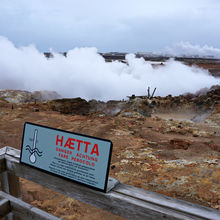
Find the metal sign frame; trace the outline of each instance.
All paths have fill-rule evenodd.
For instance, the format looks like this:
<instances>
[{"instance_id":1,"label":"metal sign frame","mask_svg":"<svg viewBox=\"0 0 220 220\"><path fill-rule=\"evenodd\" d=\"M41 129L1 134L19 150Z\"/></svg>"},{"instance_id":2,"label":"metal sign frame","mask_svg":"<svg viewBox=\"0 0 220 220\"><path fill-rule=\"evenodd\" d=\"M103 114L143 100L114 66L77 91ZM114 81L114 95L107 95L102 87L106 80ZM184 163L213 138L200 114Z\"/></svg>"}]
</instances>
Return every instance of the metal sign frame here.
<instances>
[{"instance_id":1,"label":"metal sign frame","mask_svg":"<svg viewBox=\"0 0 220 220\"><path fill-rule=\"evenodd\" d=\"M20 163L43 171L52 175L58 176L72 181L96 190L103 192L107 192L107 187L109 171L113 145L111 141L109 140L91 136L63 130L42 125L36 124L29 122L25 122L24 127L21 148ZM95 154L100 160L96 159L97 160L90 164L91 161L80 159L72 156L73 154L75 155L74 151L81 152L82 147L80 147L80 143L85 145L85 154L80 153L85 157L88 152L88 140L94 143L95 143L91 153ZM71 156L71 161L69 156L63 158L57 157L60 155L58 150L65 148L65 150L72 151ZM47 144L46 141L40 141L40 144L44 143L44 148L38 149L38 136L42 136L47 137ZM74 173L75 178L72 177L73 171L74 168L72 166L82 169L87 169L87 175L85 174L84 170L80 174L80 170L75 172ZM69 138L66 142L65 146L63 146L64 142L65 144L64 137L74 137L80 138L80 140L76 140L72 138ZM68 166L69 174L67 171L66 173L62 172L63 166ZM53 170L53 164L58 167L59 162L60 164L60 170L57 168ZM52 134L55 138L56 135L56 142L51 142ZM73 140L78 141L78 149L77 145L73 145ZM40 163L42 156L47 158ZM96 181L92 181L91 178L98 180ZM54 143L54 145L50 147L51 143ZM93 165L98 167L88 167ZM100 147L98 152L98 143ZM90 174L88 169L92 170ZM79 177L77 176L76 172L78 172ZM83 177L79 175L85 176L84 175L89 177ZM83 165L79 164L83 161ZM46 163L45 167L44 167L43 163ZM83 179L78 180L77 178L81 178ZM83 142L82 140L87 140ZM53 154L48 154L51 152ZM96 182L99 180L101 182Z\"/></svg>"}]
</instances>

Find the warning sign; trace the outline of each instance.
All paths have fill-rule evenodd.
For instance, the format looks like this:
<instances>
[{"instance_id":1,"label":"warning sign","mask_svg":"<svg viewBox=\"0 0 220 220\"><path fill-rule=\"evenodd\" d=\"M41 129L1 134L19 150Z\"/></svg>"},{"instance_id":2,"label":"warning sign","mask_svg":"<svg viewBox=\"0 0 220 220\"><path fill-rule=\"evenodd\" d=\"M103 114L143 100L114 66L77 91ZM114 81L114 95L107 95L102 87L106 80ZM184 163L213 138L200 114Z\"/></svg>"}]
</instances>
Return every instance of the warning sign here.
<instances>
[{"instance_id":1,"label":"warning sign","mask_svg":"<svg viewBox=\"0 0 220 220\"><path fill-rule=\"evenodd\" d=\"M108 140L98 138L75 133L26 122L24 126L20 162L31 166L48 172L74 181L88 186L106 193L110 161L112 150L112 142Z\"/></svg>"}]
</instances>

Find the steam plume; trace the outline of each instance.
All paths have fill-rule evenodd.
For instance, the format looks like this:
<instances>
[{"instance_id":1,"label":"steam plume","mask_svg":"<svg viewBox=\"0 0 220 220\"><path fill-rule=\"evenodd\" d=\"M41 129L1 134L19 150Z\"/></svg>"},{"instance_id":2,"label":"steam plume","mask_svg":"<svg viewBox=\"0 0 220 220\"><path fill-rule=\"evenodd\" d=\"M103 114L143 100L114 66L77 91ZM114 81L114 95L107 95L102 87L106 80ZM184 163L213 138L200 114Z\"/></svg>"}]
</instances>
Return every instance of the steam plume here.
<instances>
[{"instance_id":1,"label":"steam plume","mask_svg":"<svg viewBox=\"0 0 220 220\"><path fill-rule=\"evenodd\" d=\"M171 47L167 47L166 49L166 53L167 52L170 54L177 56L185 55L192 56L197 55L201 57L204 57L211 56L215 58L220 58L220 50L219 48L215 48L211 46L206 45L202 46L198 45L194 45L188 42L180 42L175 44Z\"/></svg>"},{"instance_id":2,"label":"steam plume","mask_svg":"<svg viewBox=\"0 0 220 220\"><path fill-rule=\"evenodd\" d=\"M0 36L0 88L5 89L22 89L30 91L41 90L52 90L57 92L64 97L80 97L88 99L108 100L111 99L122 99L131 94L142 95L146 95L148 86L152 87L157 87L156 95L164 96L169 94L176 95L182 94L188 92L195 92L202 88L211 86L219 83L219 80L209 75L207 71L193 67L190 67L170 59L164 66L153 68L151 64L141 59L137 58L132 54L126 55L127 64L121 63L117 61L110 63L106 63L103 57L98 54L96 48L75 48L67 52L67 57L54 52L54 58L50 59L45 58L44 54L39 52L33 45L17 48L7 39Z\"/></svg>"}]
</instances>

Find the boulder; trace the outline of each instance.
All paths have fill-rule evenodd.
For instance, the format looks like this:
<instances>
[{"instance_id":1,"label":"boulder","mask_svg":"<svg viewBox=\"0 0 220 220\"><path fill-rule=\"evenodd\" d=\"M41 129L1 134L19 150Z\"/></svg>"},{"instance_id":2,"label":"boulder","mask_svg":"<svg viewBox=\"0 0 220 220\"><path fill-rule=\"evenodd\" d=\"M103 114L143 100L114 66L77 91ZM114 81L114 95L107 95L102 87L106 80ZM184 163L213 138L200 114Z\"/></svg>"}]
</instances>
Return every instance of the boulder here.
<instances>
[{"instance_id":1,"label":"boulder","mask_svg":"<svg viewBox=\"0 0 220 220\"><path fill-rule=\"evenodd\" d=\"M0 98L5 100L11 103L24 103L28 102L33 101L32 94L31 92L19 90L12 90L0 89Z\"/></svg>"},{"instance_id":2,"label":"boulder","mask_svg":"<svg viewBox=\"0 0 220 220\"><path fill-rule=\"evenodd\" d=\"M191 142L186 140L175 138L176 139L172 139L170 140L170 144L172 148L173 149L182 149L187 150L191 144Z\"/></svg>"},{"instance_id":3,"label":"boulder","mask_svg":"<svg viewBox=\"0 0 220 220\"><path fill-rule=\"evenodd\" d=\"M74 114L81 115L86 115L88 114L90 110L90 106L88 102L85 100L80 98L76 98L70 99L67 98L63 99L59 99L53 100L48 102L48 104L51 110L60 112L61 113L65 114L69 114L76 115Z\"/></svg>"}]
</instances>

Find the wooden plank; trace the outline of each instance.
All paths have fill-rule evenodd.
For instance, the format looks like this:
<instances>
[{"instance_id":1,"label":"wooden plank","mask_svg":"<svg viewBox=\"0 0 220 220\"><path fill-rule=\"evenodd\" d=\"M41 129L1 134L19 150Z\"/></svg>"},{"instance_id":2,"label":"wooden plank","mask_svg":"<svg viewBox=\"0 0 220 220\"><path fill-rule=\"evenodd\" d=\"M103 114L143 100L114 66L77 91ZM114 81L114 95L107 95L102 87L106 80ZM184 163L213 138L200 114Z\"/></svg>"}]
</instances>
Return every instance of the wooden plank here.
<instances>
[{"instance_id":1,"label":"wooden plank","mask_svg":"<svg viewBox=\"0 0 220 220\"><path fill-rule=\"evenodd\" d=\"M5 158L1 157L3 158L0 158L0 174L6 170L5 163Z\"/></svg>"},{"instance_id":2,"label":"wooden plank","mask_svg":"<svg viewBox=\"0 0 220 220\"><path fill-rule=\"evenodd\" d=\"M20 197L20 187L19 178L12 173L9 173L5 171L6 172L1 173L0 176L1 185L2 191L12 195L12 196L19 197Z\"/></svg>"},{"instance_id":3,"label":"wooden plank","mask_svg":"<svg viewBox=\"0 0 220 220\"><path fill-rule=\"evenodd\" d=\"M7 171L6 171L2 173L1 172L0 177L2 191L6 192L6 193L10 194L10 187L8 175L9 177L9 175ZM16 220L16 219L12 213L8 214L5 218L7 220Z\"/></svg>"},{"instance_id":4,"label":"wooden plank","mask_svg":"<svg viewBox=\"0 0 220 220\"><path fill-rule=\"evenodd\" d=\"M29 167L15 162L14 159L10 162L10 157L6 155L6 166L9 171L13 172L22 177L37 183L41 185L59 192L83 202L102 209L127 218L134 219L146 218L151 219L164 219L168 217L171 219L181 219L183 215L182 213L175 213L156 205L149 204L138 199L134 199L128 196L121 195L117 193L112 192L105 194L74 183L63 179L59 177L56 177L51 175ZM188 216L184 214L185 218ZM192 219L188 217L187 219Z\"/></svg>"},{"instance_id":5,"label":"wooden plank","mask_svg":"<svg viewBox=\"0 0 220 220\"><path fill-rule=\"evenodd\" d=\"M0 148L0 159L2 155L4 158L4 156L7 150L7 147L2 147L4 148Z\"/></svg>"},{"instance_id":6,"label":"wooden plank","mask_svg":"<svg viewBox=\"0 0 220 220\"><path fill-rule=\"evenodd\" d=\"M0 175L0 179L2 183L2 189L3 191L8 193L16 197L20 197L21 196L20 189L20 185L19 178L12 173L4 172L4 174L2 175ZM14 157L19 158L20 156L19 151L15 151L14 148L8 147L7 146L3 148L3 149L0 153L3 157L3 154L2 154L5 150L4 156L5 157L5 154L8 152L14 156ZM19 220L18 216L17 218L13 213L11 213L4 218L7 220ZM5 158L4 159L4 169L5 167ZM11 151L12 149L12 153Z\"/></svg>"},{"instance_id":7,"label":"wooden plank","mask_svg":"<svg viewBox=\"0 0 220 220\"><path fill-rule=\"evenodd\" d=\"M220 212L213 209L175 199L158 194L146 191L145 190L122 184L120 184L113 190L108 193L102 193L64 179L42 172L39 170L20 164L18 158L13 156L15 154L11 148L12 155L11 156L8 151L5 156L6 160L6 169L10 172L15 173L17 175L51 189L86 203L113 213L130 219L213 219L220 220Z\"/></svg>"},{"instance_id":8,"label":"wooden plank","mask_svg":"<svg viewBox=\"0 0 220 220\"><path fill-rule=\"evenodd\" d=\"M6 148L6 150L5 154L7 154L15 158L20 159L20 150L18 150L9 146L4 147Z\"/></svg>"},{"instance_id":9,"label":"wooden plank","mask_svg":"<svg viewBox=\"0 0 220 220\"><path fill-rule=\"evenodd\" d=\"M3 191L9 194L9 189L8 176L8 172L6 171L0 174L1 187L2 191Z\"/></svg>"},{"instance_id":10,"label":"wooden plank","mask_svg":"<svg viewBox=\"0 0 220 220\"><path fill-rule=\"evenodd\" d=\"M31 206L30 204L26 203L21 200L14 197L8 194L1 191L0 192L0 198L7 199L5 200L10 201L10 205L12 213L19 217L23 220L23 219L32 220L57 220L60 219L56 217L35 207Z\"/></svg>"},{"instance_id":11,"label":"wooden plank","mask_svg":"<svg viewBox=\"0 0 220 220\"><path fill-rule=\"evenodd\" d=\"M11 173L12 174L5 172L1 175L0 179L2 183L3 188L2 186L3 191L8 193L16 197L19 197L20 195L20 188L19 179L15 174ZM4 158L2 157L0 160L0 171L2 171L2 172L6 170L5 166L5 155L8 153L8 154L13 156L14 158L19 159L20 157L20 151L15 149L7 146L1 149L0 150L0 156L3 156L4 156ZM2 170L1 168L2 166Z\"/></svg>"},{"instance_id":12,"label":"wooden plank","mask_svg":"<svg viewBox=\"0 0 220 220\"><path fill-rule=\"evenodd\" d=\"M4 159L6 152L7 148L5 147L1 148L0 149L0 174L5 171L5 157Z\"/></svg>"},{"instance_id":13,"label":"wooden plank","mask_svg":"<svg viewBox=\"0 0 220 220\"><path fill-rule=\"evenodd\" d=\"M210 208L185 201L176 199L163 195L153 192L148 191L138 188L134 187L123 184L119 187L117 187L112 191L116 191L121 193L125 195L128 195L132 197L141 199L147 202L154 204L159 204L164 207L166 207L170 209L177 210L183 212L187 209L187 213L201 218L205 218L209 219L212 215L211 214L213 213L213 220L215 216L220 219L220 212L217 211L217 215L214 214L216 214L216 210Z\"/></svg>"},{"instance_id":14,"label":"wooden plank","mask_svg":"<svg viewBox=\"0 0 220 220\"><path fill-rule=\"evenodd\" d=\"M10 213L11 209L10 208L10 203L8 199L3 199L1 200L0 201L0 217L3 217Z\"/></svg>"},{"instance_id":15,"label":"wooden plank","mask_svg":"<svg viewBox=\"0 0 220 220\"><path fill-rule=\"evenodd\" d=\"M19 197L21 196L20 188L20 184L19 179L16 175L13 174L15 173L8 173L8 176L9 190L10 193L9 194L13 196L18 198Z\"/></svg>"}]
</instances>

